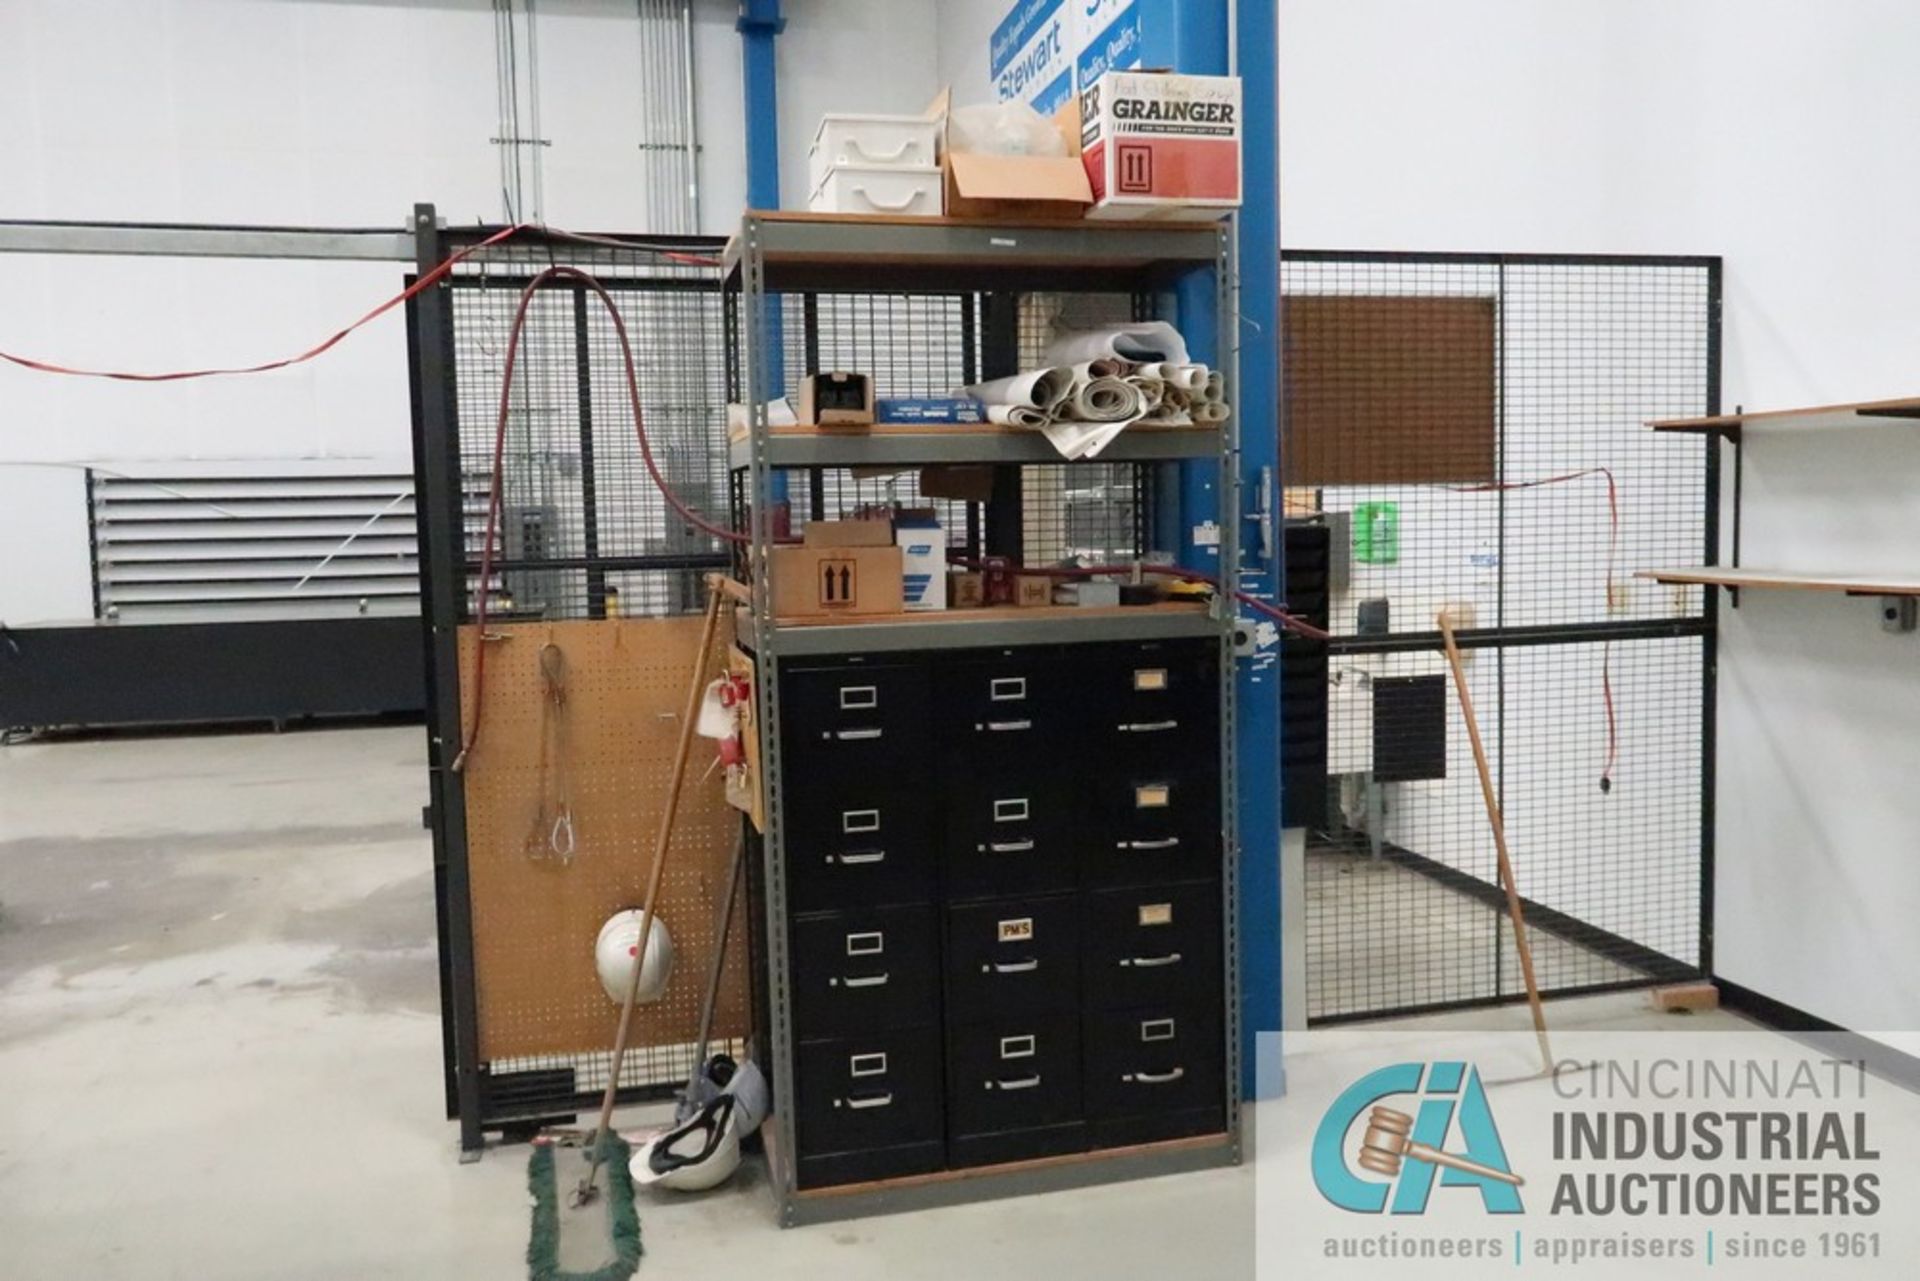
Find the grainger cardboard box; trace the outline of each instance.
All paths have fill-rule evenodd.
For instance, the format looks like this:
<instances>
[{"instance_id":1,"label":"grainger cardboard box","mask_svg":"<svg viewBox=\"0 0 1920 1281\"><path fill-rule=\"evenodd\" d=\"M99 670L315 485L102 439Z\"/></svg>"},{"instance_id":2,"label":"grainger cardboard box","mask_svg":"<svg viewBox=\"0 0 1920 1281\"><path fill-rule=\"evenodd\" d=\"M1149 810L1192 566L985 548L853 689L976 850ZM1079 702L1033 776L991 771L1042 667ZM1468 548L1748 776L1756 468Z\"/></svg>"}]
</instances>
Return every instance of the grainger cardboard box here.
<instances>
[{"instance_id":1,"label":"grainger cardboard box","mask_svg":"<svg viewBox=\"0 0 1920 1281\"><path fill-rule=\"evenodd\" d=\"M1242 203L1241 84L1239 78L1114 70L1102 76L1080 94L1080 152L1094 203L1086 216L1100 219L1184 218L1211 216Z\"/></svg>"}]
</instances>

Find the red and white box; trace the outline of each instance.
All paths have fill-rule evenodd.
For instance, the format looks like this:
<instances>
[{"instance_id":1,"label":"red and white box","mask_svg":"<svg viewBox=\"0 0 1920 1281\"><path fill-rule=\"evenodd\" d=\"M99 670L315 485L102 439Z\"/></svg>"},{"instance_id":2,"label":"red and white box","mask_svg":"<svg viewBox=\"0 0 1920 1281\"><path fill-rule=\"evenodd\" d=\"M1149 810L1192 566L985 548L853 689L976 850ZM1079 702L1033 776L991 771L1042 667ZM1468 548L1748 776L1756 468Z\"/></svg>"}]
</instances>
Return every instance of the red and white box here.
<instances>
[{"instance_id":1,"label":"red and white box","mask_svg":"<svg viewBox=\"0 0 1920 1281\"><path fill-rule=\"evenodd\" d=\"M1239 78L1128 71L1107 72L1079 95L1082 161L1092 186L1094 203L1087 217L1110 219L1170 219L1209 215L1240 206L1242 182L1241 84Z\"/></svg>"}]
</instances>

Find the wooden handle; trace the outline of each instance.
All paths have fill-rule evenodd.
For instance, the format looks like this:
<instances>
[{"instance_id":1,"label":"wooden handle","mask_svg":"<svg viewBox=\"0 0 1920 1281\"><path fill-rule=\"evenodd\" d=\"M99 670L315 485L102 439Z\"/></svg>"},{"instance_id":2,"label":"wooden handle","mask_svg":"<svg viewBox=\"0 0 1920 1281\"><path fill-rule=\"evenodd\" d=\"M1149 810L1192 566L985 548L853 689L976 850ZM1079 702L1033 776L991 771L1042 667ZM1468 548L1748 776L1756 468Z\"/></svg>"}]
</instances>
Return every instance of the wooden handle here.
<instances>
[{"instance_id":1,"label":"wooden handle","mask_svg":"<svg viewBox=\"0 0 1920 1281\"><path fill-rule=\"evenodd\" d=\"M683 786L720 611L722 593L710 577L703 627L688 690L668 793L657 831L652 866L644 899L643 916L633 956L634 960L613 1048L608 1079L590 1153L590 1165L582 1185L582 1192L591 1189L600 1164L601 1140L610 1128L624 1056L626 1051L661 883Z\"/></svg>"},{"instance_id":2,"label":"wooden handle","mask_svg":"<svg viewBox=\"0 0 1920 1281\"><path fill-rule=\"evenodd\" d=\"M1532 1019L1543 1058L1543 1069L1550 1074L1554 1065L1533 961L1506 839L1503 820L1472 702L1462 659L1448 612L1441 610L1436 620L1450 665L1476 765L1484 801L1496 847L1500 879L1504 887L1510 919L1526 987Z\"/></svg>"}]
</instances>

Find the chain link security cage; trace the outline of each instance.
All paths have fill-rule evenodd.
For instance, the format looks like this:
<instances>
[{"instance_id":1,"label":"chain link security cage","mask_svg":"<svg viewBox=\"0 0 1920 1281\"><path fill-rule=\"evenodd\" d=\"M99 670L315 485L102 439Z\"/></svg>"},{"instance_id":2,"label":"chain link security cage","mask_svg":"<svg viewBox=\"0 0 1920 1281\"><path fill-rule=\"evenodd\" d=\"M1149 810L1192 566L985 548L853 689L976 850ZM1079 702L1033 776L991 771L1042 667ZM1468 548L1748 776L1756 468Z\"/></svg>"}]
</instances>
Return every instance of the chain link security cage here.
<instances>
[{"instance_id":1,"label":"chain link security cage","mask_svg":"<svg viewBox=\"0 0 1920 1281\"><path fill-rule=\"evenodd\" d=\"M1291 253L1282 256L1286 317L1284 463L1289 514L1330 530L1327 789L1307 838L1307 1017L1324 1022L1512 1001L1525 995L1479 782L1436 618L1445 610L1457 634L1505 825L1541 988L1561 996L1699 977L1710 969L1714 603L1702 588L1668 588L1634 578L1635 570L1715 558L1718 481L1712 449L1674 450L1643 425L1652 418L1717 413L1721 268L1718 259Z\"/></svg>"}]
</instances>

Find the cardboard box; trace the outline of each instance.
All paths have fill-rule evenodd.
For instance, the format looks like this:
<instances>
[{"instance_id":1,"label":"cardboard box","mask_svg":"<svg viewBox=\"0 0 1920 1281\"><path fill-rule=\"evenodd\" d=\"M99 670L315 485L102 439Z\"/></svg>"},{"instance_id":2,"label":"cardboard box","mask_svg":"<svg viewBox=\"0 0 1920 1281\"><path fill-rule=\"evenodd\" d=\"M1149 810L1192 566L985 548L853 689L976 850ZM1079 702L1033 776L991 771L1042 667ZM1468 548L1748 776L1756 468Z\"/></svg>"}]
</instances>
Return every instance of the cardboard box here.
<instances>
[{"instance_id":1,"label":"cardboard box","mask_svg":"<svg viewBox=\"0 0 1920 1281\"><path fill-rule=\"evenodd\" d=\"M979 608L985 606L985 584L983 575L978 572L954 570L948 572L948 608L953 609Z\"/></svg>"},{"instance_id":2,"label":"cardboard box","mask_svg":"<svg viewBox=\"0 0 1920 1281\"><path fill-rule=\"evenodd\" d=\"M936 464L922 467L919 474L919 492L923 497L972 502L988 502L993 495L994 467L986 464Z\"/></svg>"},{"instance_id":3,"label":"cardboard box","mask_svg":"<svg viewBox=\"0 0 1920 1281\"><path fill-rule=\"evenodd\" d=\"M803 546L777 546L770 551L770 569L774 614L779 617L894 614L903 612L902 557L899 547L825 547Z\"/></svg>"},{"instance_id":4,"label":"cardboard box","mask_svg":"<svg viewBox=\"0 0 1920 1281\"><path fill-rule=\"evenodd\" d=\"M1183 218L1214 215L1239 206L1242 198L1242 133L1241 84L1239 78L1112 70L1080 92L1078 145L1094 204L1086 216L1100 219Z\"/></svg>"},{"instance_id":5,"label":"cardboard box","mask_svg":"<svg viewBox=\"0 0 1920 1281\"><path fill-rule=\"evenodd\" d=\"M944 397L919 397L881 398L876 401L876 421L895 424L983 424L987 422L985 407L981 402L969 396L959 395Z\"/></svg>"},{"instance_id":6,"label":"cardboard box","mask_svg":"<svg viewBox=\"0 0 1920 1281\"><path fill-rule=\"evenodd\" d=\"M801 380L793 404L797 422L801 425L824 426L871 426L875 420L875 401L872 379L862 373L824 372L805 376Z\"/></svg>"},{"instance_id":7,"label":"cardboard box","mask_svg":"<svg viewBox=\"0 0 1920 1281\"><path fill-rule=\"evenodd\" d=\"M887 547L895 544L893 525L891 519L873 517L828 521L818 521L807 524L803 532L803 545L814 548Z\"/></svg>"},{"instance_id":8,"label":"cardboard box","mask_svg":"<svg viewBox=\"0 0 1920 1281\"><path fill-rule=\"evenodd\" d=\"M1052 592L1054 581L1051 577L1040 575L1016 575L1013 582L1014 592L1012 603L1019 607L1044 607L1053 605Z\"/></svg>"},{"instance_id":9,"label":"cardboard box","mask_svg":"<svg viewBox=\"0 0 1920 1281\"><path fill-rule=\"evenodd\" d=\"M946 537L936 513L930 509L901 511L894 521L895 541L902 554L903 595L905 609L912 611L944 610L947 606L946 585Z\"/></svg>"},{"instance_id":10,"label":"cardboard box","mask_svg":"<svg viewBox=\"0 0 1920 1281\"><path fill-rule=\"evenodd\" d=\"M1093 198L1088 176L1077 157L1077 130L1070 114L1056 120L1068 145L1065 156L999 155L955 151L943 124L942 164L945 180L945 213L948 218L1010 221L1033 219L1081 219ZM950 90L943 90L926 113L944 120L951 102Z\"/></svg>"}]
</instances>

